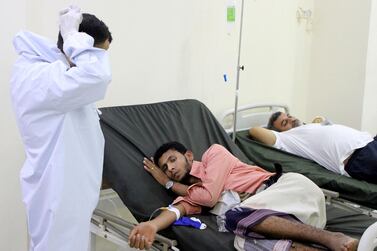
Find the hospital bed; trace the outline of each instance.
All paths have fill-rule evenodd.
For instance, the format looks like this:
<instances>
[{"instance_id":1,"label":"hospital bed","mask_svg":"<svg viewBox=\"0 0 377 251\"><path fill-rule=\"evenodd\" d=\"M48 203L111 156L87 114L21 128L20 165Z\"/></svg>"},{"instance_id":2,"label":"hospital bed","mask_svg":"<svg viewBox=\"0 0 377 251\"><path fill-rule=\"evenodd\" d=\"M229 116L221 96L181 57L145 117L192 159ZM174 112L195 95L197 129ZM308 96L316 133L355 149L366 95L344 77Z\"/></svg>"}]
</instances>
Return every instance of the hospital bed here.
<instances>
[{"instance_id":1,"label":"hospital bed","mask_svg":"<svg viewBox=\"0 0 377 251\"><path fill-rule=\"evenodd\" d=\"M243 152L251 161L264 168L270 171L274 170L273 162L277 162L283 165L285 172L296 172L304 174L322 188L337 192L333 194L336 199L358 208L366 210L373 216L377 216L377 185L343 176L329 171L313 161L301 157L258 142L249 137L248 132L249 128L255 126L265 126L271 114L277 111L281 111L289 113L289 108L285 105L264 104L260 105L247 105L241 108L239 118L239 125L236 130L236 143ZM225 127L229 120L234 115L234 110L227 110L220 119ZM229 132L233 132L233 128L227 128Z\"/></svg>"},{"instance_id":2,"label":"hospital bed","mask_svg":"<svg viewBox=\"0 0 377 251\"><path fill-rule=\"evenodd\" d=\"M143 157L151 157L158 146L168 141L180 141L193 151L196 160L198 160L209 146L215 143L223 145L243 162L251 163L244 153L232 142L229 136L205 105L195 100L181 100L150 104L101 108L101 125L106 140L103 177L109 184L111 188L132 214L138 222L147 221L155 209L170 204L176 196L171 192L159 185L149 173L144 170L142 162ZM201 250L234 250L233 243L234 235L227 232L219 232L216 222L216 217L204 209L204 213L195 216L208 225L204 231L188 227L174 226L160 232L154 250L185 250L190 251ZM93 233L119 245L127 246L128 234L133 224L113 214L98 208L93 215L92 228ZM371 217L361 214L329 205L327 229L340 231L359 238L366 229L376 221Z\"/></svg>"}]
</instances>

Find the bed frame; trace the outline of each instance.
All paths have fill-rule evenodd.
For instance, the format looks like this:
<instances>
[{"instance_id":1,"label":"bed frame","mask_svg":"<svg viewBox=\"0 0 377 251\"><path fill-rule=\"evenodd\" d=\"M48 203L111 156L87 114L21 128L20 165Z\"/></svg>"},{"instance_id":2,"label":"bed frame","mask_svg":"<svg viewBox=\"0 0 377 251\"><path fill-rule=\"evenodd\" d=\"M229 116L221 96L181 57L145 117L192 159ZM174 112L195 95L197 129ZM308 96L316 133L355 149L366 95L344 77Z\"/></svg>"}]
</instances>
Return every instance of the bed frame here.
<instances>
[{"instance_id":1,"label":"bed frame","mask_svg":"<svg viewBox=\"0 0 377 251\"><path fill-rule=\"evenodd\" d=\"M252 127L259 126L265 127L267 125L269 117L274 113L278 111L284 112L288 114L289 110L288 106L284 104L251 104L247 105L241 106L238 109L236 131L242 131L247 130ZM227 133L233 133L234 129L234 109L227 109L222 115L219 119L224 128Z\"/></svg>"}]
</instances>

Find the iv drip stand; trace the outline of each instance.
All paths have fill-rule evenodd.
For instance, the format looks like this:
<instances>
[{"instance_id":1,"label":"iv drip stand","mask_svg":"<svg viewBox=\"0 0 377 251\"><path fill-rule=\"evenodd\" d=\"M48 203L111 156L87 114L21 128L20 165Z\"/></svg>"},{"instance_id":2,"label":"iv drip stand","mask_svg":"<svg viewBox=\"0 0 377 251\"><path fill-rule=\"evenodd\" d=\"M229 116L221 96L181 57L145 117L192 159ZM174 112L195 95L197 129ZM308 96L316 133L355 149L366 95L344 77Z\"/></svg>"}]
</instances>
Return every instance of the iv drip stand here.
<instances>
[{"instance_id":1,"label":"iv drip stand","mask_svg":"<svg viewBox=\"0 0 377 251\"><path fill-rule=\"evenodd\" d=\"M238 103L239 87L239 80L240 70L244 70L244 66L240 66L240 58L241 50L242 34L243 20L244 0L242 0L241 10L240 25L239 39L238 52L237 72L236 81L235 100L234 120L233 123L233 132L232 139L234 143L235 141L236 134L237 116Z\"/></svg>"}]
</instances>

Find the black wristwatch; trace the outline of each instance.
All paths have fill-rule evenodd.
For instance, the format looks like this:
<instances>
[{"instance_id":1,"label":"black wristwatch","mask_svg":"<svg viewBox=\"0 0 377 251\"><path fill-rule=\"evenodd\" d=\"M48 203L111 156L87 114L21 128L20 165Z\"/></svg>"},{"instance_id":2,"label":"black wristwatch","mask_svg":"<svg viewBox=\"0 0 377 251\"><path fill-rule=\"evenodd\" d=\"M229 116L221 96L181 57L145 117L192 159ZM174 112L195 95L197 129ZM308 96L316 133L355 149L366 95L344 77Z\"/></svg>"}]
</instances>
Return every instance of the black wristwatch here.
<instances>
[{"instance_id":1,"label":"black wristwatch","mask_svg":"<svg viewBox=\"0 0 377 251\"><path fill-rule=\"evenodd\" d=\"M172 180L168 180L165 185L165 188L169 190L170 189L173 187L174 183Z\"/></svg>"}]
</instances>

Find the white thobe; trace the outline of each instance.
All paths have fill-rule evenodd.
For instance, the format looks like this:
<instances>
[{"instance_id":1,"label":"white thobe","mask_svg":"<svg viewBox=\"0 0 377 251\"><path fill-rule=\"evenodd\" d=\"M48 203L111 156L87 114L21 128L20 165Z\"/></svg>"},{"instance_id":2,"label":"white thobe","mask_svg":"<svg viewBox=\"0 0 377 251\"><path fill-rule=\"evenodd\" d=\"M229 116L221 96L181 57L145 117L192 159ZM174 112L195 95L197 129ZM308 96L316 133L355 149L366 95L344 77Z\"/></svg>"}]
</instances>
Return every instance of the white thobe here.
<instances>
[{"instance_id":1,"label":"white thobe","mask_svg":"<svg viewBox=\"0 0 377 251\"><path fill-rule=\"evenodd\" d=\"M19 56L14 66L11 81L11 90L12 102L26 154L26 159L20 174L23 198L27 210L30 250L35 251L87 251L89 242L91 215L98 201L102 175L104 144L104 140L94 102L103 99L111 77L110 66L106 50L93 47L94 39L85 33L77 33L69 37L64 44L64 52L76 66L70 67L65 57L55 44L40 36L29 32L19 32L14 39L14 46Z\"/></svg>"}]
</instances>

